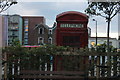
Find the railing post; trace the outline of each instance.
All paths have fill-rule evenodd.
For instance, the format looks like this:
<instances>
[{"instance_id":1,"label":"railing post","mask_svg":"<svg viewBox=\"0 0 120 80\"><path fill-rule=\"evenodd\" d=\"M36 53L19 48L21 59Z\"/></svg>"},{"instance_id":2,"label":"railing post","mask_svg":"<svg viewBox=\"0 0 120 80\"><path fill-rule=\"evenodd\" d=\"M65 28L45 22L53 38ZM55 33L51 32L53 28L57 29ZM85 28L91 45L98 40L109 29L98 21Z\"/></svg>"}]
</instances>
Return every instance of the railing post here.
<instances>
[{"instance_id":1,"label":"railing post","mask_svg":"<svg viewBox=\"0 0 120 80\"><path fill-rule=\"evenodd\" d=\"M111 77L111 55L110 57L109 53L106 54L108 54L107 59L107 67L108 65L107 73L107 77Z\"/></svg>"},{"instance_id":2,"label":"railing post","mask_svg":"<svg viewBox=\"0 0 120 80\"><path fill-rule=\"evenodd\" d=\"M117 56L113 56L113 76L117 76Z\"/></svg>"},{"instance_id":3,"label":"railing post","mask_svg":"<svg viewBox=\"0 0 120 80\"><path fill-rule=\"evenodd\" d=\"M91 76L94 76L94 67L95 69L94 64L94 59L95 61L94 56L92 56L91 59L91 68L92 66L91 70L92 68L91 72Z\"/></svg>"},{"instance_id":4,"label":"railing post","mask_svg":"<svg viewBox=\"0 0 120 80\"><path fill-rule=\"evenodd\" d=\"M97 76L95 77L99 78L100 76L100 69L101 68L97 67ZM100 65L100 56L97 56L97 66Z\"/></svg>"},{"instance_id":5,"label":"railing post","mask_svg":"<svg viewBox=\"0 0 120 80\"><path fill-rule=\"evenodd\" d=\"M120 54L117 58L118 60L117 61L119 65L118 68L118 72L119 70L118 74L120 77Z\"/></svg>"},{"instance_id":6,"label":"railing post","mask_svg":"<svg viewBox=\"0 0 120 80\"><path fill-rule=\"evenodd\" d=\"M101 71L101 77L105 77L105 68L100 67L102 68ZM102 66L105 66L106 62L105 64L105 56L102 56Z\"/></svg>"}]
</instances>

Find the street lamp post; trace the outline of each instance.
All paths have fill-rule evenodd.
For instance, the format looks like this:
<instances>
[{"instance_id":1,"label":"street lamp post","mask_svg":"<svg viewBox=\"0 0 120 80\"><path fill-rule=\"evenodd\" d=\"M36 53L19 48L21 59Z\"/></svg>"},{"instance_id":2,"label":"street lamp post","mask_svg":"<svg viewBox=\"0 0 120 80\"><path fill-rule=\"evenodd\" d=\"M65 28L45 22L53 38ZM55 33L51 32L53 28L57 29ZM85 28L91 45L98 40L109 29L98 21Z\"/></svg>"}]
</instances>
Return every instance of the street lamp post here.
<instances>
[{"instance_id":1,"label":"street lamp post","mask_svg":"<svg viewBox=\"0 0 120 80\"><path fill-rule=\"evenodd\" d=\"M97 80L98 80L98 79L100 76L99 77L100 73L99 75L100 71L100 68L97 67L96 69L97 71L96 70L97 75L96 73ZM94 22L95 20L96 30L96 48L97 46L97 20L93 19ZM97 65L100 65L100 56L97 56Z\"/></svg>"},{"instance_id":2,"label":"street lamp post","mask_svg":"<svg viewBox=\"0 0 120 80\"><path fill-rule=\"evenodd\" d=\"M96 22L96 47L97 45L97 20L94 19L92 20Z\"/></svg>"}]
</instances>

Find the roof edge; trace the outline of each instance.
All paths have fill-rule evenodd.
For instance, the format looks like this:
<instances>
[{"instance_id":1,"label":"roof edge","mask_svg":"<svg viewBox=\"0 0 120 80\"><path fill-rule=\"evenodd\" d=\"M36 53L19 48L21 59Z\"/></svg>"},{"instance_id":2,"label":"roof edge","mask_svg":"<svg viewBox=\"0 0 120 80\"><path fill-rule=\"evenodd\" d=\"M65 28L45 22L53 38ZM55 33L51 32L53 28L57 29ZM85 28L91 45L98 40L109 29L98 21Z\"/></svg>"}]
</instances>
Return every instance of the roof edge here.
<instances>
[{"instance_id":1,"label":"roof edge","mask_svg":"<svg viewBox=\"0 0 120 80\"><path fill-rule=\"evenodd\" d=\"M89 18L88 15L85 14L77 11L65 11L67 12L63 12L57 15L56 18L58 18L64 15L69 14L77 14L82 16L86 18Z\"/></svg>"}]
</instances>

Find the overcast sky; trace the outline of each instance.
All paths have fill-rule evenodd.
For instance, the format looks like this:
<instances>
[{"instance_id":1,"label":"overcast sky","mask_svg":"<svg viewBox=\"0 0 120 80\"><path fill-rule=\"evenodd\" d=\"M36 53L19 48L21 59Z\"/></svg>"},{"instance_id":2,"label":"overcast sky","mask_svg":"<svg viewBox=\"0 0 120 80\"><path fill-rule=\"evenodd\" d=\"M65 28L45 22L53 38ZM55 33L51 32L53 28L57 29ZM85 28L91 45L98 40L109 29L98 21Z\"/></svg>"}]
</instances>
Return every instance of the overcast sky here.
<instances>
[{"instance_id":1,"label":"overcast sky","mask_svg":"<svg viewBox=\"0 0 120 80\"><path fill-rule=\"evenodd\" d=\"M88 4L87 1L79 0L33 0L35 1L31 0L24 0L22 3L22 0L17 0L19 1L18 4L12 6L5 12L3 13L6 14L6 13L11 15L14 14L18 14L22 16L44 16L46 19L46 23L48 26L52 26L55 21L56 17L56 15L57 15L63 12L68 11L78 11L84 13L86 13L83 11L87 8ZM90 27L92 32L91 32L93 37L94 35L95 37L95 22L91 20L94 19L96 19L98 23L97 28L98 26L98 36L105 37L107 36L106 31L107 33L107 23L106 23L104 18L93 16L94 17L89 17L89 20L88 27ZM117 38L118 36L118 15L114 17L111 23L110 37Z\"/></svg>"}]
</instances>

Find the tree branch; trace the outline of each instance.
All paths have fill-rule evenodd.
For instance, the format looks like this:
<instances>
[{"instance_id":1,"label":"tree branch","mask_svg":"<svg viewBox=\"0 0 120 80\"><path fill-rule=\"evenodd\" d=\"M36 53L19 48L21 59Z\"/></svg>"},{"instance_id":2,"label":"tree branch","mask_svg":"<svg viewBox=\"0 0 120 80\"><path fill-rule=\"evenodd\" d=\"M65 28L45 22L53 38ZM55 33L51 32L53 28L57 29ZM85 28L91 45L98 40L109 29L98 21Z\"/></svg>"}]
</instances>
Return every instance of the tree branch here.
<instances>
[{"instance_id":1,"label":"tree branch","mask_svg":"<svg viewBox=\"0 0 120 80\"><path fill-rule=\"evenodd\" d=\"M6 4L2 4L4 5L1 10L0 13L3 11L4 11L5 7L7 6L8 2L4 3Z\"/></svg>"},{"instance_id":2,"label":"tree branch","mask_svg":"<svg viewBox=\"0 0 120 80\"><path fill-rule=\"evenodd\" d=\"M110 16L112 14L115 9L116 9L118 5L117 4L114 8L114 4L110 10Z\"/></svg>"},{"instance_id":3,"label":"tree branch","mask_svg":"<svg viewBox=\"0 0 120 80\"><path fill-rule=\"evenodd\" d=\"M110 19L111 19L120 11L120 7L115 13L114 15L113 13L113 17L112 15Z\"/></svg>"}]
</instances>

